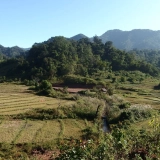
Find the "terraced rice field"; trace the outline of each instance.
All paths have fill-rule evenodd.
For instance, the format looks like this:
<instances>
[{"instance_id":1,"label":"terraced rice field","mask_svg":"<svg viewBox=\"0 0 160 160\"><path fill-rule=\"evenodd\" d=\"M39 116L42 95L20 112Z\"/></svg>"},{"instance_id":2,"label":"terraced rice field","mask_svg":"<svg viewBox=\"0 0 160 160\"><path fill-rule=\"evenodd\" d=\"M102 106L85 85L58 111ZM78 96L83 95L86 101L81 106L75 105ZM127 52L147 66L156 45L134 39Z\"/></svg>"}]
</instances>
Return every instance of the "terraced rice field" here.
<instances>
[{"instance_id":1,"label":"terraced rice field","mask_svg":"<svg viewBox=\"0 0 160 160\"><path fill-rule=\"evenodd\" d=\"M28 119L24 120L11 120L8 118L0 120L0 143L2 142L13 143L25 143L29 142L36 143L42 143L46 141L57 141L57 139L62 138L68 138L72 137L77 138L82 135L81 131L83 128L84 130L87 125L91 125L91 121L86 124L85 120L68 119L64 119L58 120L60 119L50 120L41 121L39 120L33 121ZM69 105L74 103L74 101L62 100L54 98L35 95L33 92L28 90L28 87L21 85L6 83L2 83L4 84L0 84L0 116L4 115L8 117L15 114L23 113L34 108L57 108L58 106L65 105Z\"/></svg>"},{"instance_id":2,"label":"terraced rice field","mask_svg":"<svg viewBox=\"0 0 160 160\"><path fill-rule=\"evenodd\" d=\"M68 105L74 103L73 101L63 100L62 100L55 98L40 96L36 95L27 89L28 89L28 87L21 85L10 84L4 83L6 84L0 84L0 115L11 115L21 113L23 113L34 108L56 108L61 105Z\"/></svg>"},{"instance_id":3,"label":"terraced rice field","mask_svg":"<svg viewBox=\"0 0 160 160\"><path fill-rule=\"evenodd\" d=\"M116 94L122 97L123 95L123 99L131 103L132 104L148 104L152 106L152 107L156 109L160 109L160 92L159 90L155 90L153 89L157 82L145 82L147 83L139 84L125 84L122 86L126 89L119 89L119 93Z\"/></svg>"},{"instance_id":4,"label":"terraced rice field","mask_svg":"<svg viewBox=\"0 0 160 160\"><path fill-rule=\"evenodd\" d=\"M14 143L25 143L29 142L36 143L42 143L48 141L54 141L56 142L58 138L68 138L72 137L77 138L81 136L82 134L81 130L85 128L87 126L86 125L85 121L81 120L77 122L77 124L76 125L75 120L71 119L66 119L68 120L64 120L58 121L60 120L44 121L36 121L24 120L16 121L18 120L12 121L7 121L5 120L3 124L0 125L0 144L1 142ZM63 126L63 127L61 126L62 124Z\"/></svg>"}]
</instances>

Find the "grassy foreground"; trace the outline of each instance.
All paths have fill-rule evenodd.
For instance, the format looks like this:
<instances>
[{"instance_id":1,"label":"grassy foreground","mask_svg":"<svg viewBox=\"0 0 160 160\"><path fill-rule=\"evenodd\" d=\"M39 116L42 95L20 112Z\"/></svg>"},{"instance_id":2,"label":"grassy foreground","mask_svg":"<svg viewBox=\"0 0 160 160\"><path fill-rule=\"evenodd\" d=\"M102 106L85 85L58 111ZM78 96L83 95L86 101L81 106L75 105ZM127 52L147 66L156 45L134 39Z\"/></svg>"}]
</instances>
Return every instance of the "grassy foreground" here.
<instances>
[{"instance_id":1,"label":"grassy foreground","mask_svg":"<svg viewBox=\"0 0 160 160\"><path fill-rule=\"evenodd\" d=\"M159 100L160 94L159 90L154 90L153 87L156 82L144 82L141 88L142 84L121 84L114 93L114 94L110 96L103 94L99 98L83 97L77 96L77 100L67 100L56 98L41 96L37 95L27 87L23 85L11 83L1 83L0 86L0 148L0 159L35 159L40 160L55 159L56 155L60 155L58 159L75 159L96 159L96 157L103 160L106 156L109 159L132 159L143 158L142 154L151 159L158 159L160 157L159 148L159 140L156 134L160 131L158 127L159 117L154 122L153 117L144 118L147 114L144 112L139 112L138 114L144 114L138 120L136 114L133 109L125 108L123 109L119 108L122 104L129 103L134 106L143 106L147 105L153 109L160 110ZM96 111L95 107L93 111L93 106L103 105L104 98L107 101L113 101L111 111L112 116L110 120L112 124L111 127L112 129L111 133L106 135L102 131L102 123L97 119L92 121L86 117L90 116L92 118ZM116 117L122 116L126 121L117 124ZM147 146L152 142L151 148L147 150ZM87 106L88 108L83 110L83 106ZM73 111L80 117L76 117ZM50 113L56 115L55 117L50 115ZM44 116L39 117L39 113ZM71 105L75 106L71 109ZM54 112L58 110L58 114ZM27 118L29 114L31 118ZM134 140L135 136L138 137Z\"/></svg>"}]
</instances>

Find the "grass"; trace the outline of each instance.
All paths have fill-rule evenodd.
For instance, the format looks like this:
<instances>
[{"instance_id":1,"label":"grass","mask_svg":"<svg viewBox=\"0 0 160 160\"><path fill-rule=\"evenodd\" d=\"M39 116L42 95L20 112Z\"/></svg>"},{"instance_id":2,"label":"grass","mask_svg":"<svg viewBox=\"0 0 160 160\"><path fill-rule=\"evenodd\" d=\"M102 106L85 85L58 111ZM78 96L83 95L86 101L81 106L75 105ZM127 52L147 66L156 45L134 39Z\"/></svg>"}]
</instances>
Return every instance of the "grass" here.
<instances>
[{"instance_id":1,"label":"grass","mask_svg":"<svg viewBox=\"0 0 160 160\"><path fill-rule=\"evenodd\" d=\"M28 120L12 121L7 120L0 125L0 143L3 142L11 143L12 142L16 144L17 143L41 143L47 141L55 141L59 138L63 139L64 138L71 138L69 137L77 138L81 136L82 134L81 130L85 129L86 127L85 121L83 120L68 119L61 119L61 120L41 121L32 121ZM87 122L87 126L89 123L90 127L92 124L91 122Z\"/></svg>"},{"instance_id":2,"label":"grass","mask_svg":"<svg viewBox=\"0 0 160 160\"><path fill-rule=\"evenodd\" d=\"M72 131L73 135L80 135L79 132L80 128L79 127L75 125L74 120L61 120L61 124L58 120L47 121L43 121L35 120L37 121L25 120L9 120L5 119L7 120L1 120L0 123L0 142L15 143L31 143L31 142L35 143L39 143L52 140L57 140L55 139L59 138L60 131L63 138L64 128L66 128L65 135L65 137L69 133L74 123L74 131ZM54 98L35 95L33 92L28 92L28 87L27 87L23 85L19 85L12 83L4 83L0 84L1 89L0 92L0 115L5 116L17 114L21 113L22 114L27 111L36 108L44 108L42 109L56 108L63 105L69 105L74 103L74 101L64 100ZM67 127L68 123L72 123L71 124L68 129L68 127ZM81 126L81 122L80 125L78 120L77 124Z\"/></svg>"},{"instance_id":3,"label":"grass","mask_svg":"<svg viewBox=\"0 0 160 160\"><path fill-rule=\"evenodd\" d=\"M123 98L125 101L129 101L132 104L138 103L143 104L148 104L152 106L152 107L156 109L160 109L160 104L159 106L160 98L160 91L156 90L154 90L154 86L158 83L157 80L149 79L151 80L145 81L141 84L142 83L132 84L122 84L118 90L117 93L118 91L117 95L122 96L123 94Z\"/></svg>"},{"instance_id":4,"label":"grass","mask_svg":"<svg viewBox=\"0 0 160 160\"><path fill-rule=\"evenodd\" d=\"M28 87L23 85L19 85L12 83L4 83L0 85L0 116L5 117L0 119L0 143L7 142L5 143L23 144L21 143L44 144L47 142L54 142L54 144L58 144L59 140L68 139L72 138L76 139L80 138L85 133L81 132L88 127L93 128L93 122L89 121L86 119L71 119L67 118L62 119L42 120L34 120L26 119L22 120L12 119L10 117L17 114L21 113L22 114L29 110L36 108L48 109L57 108L61 106L66 106L75 103L75 101L58 99L59 98L54 98L42 96L35 95L33 91L28 91ZM117 102L120 101L128 101L132 104L147 104L153 106L151 108L160 109L160 91L152 89L156 82L152 81L148 81L143 84L123 84L124 89L120 89L116 90L116 93L110 98L114 99L118 98ZM91 104L86 102L92 102L93 105L98 106L102 100L98 100L93 98L87 97L85 101L79 100L79 108L84 104L89 105ZM149 119L144 121L134 123L130 126L137 129L147 128L150 129L152 128L148 125ZM131 90L128 88L132 88Z\"/></svg>"},{"instance_id":5,"label":"grass","mask_svg":"<svg viewBox=\"0 0 160 160\"><path fill-rule=\"evenodd\" d=\"M19 121L15 120L17 121L11 121L7 120L3 122L4 123L0 125L0 142L2 142L11 143L17 136L23 126L24 126L25 122L24 120Z\"/></svg>"},{"instance_id":6,"label":"grass","mask_svg":"<svg viewBox=\"0 0 160 160\"><path fill-rule=\"evenodd\" d=\"M75 124L75 121L71 119L68 119L63 121L64 125L65 130L64 128L64 135L63 133L64 138L69 138L74 137L72 138L76 139L82 135L82 132L81 131L86 128L85 123L85 122L81 120L79 121ZM90 123L91 125L91 122L87 122Z\"/></svg>"},{"instance_id":7,"label":"grass","mask_svg":"<svg viewBox=\"0 0 160 160\"><path fill-rule=\"evenodd\" d=\"M28 89L27 87L23 85L19 85L8 83L2 83L4 84L0 84L1 89L0 94L0 115L11 115L16 114L23 113L31 109L36 108L56 108L61 105L69 105L74 103L73 101L56 99L56 98L47 97L35 95L34 93L27 90Z\"/></svg>"},{"instance_id":8,"label":"grass","mask_svg":"<svg viewBox=\"0 0 160 160\"><path fill-rule=\"evenodd\" d=\"M16 143L21 143L34 142L34 141L38 135L39 131L39 129L41 129L44 124L45 126L45 122L39 121L31 121L27 120L27 124L25 128L24 127L23 131L17 140Z\"/></svg>"},{"instance_id":9,"label":"grass","mask_svg":"<svg viewBox=\"0 0 160 160\"><path fill-rule=\"evenodd\" d=\"M150 124L150 121L153 119L151 118L143 121L137 122L131 125L131 127L135 129L136 127L137 130L144 129L149 130L147 131L153 130L153 128ZM157 117L159 122L160 122L160 116Z\"/></svg>"},{"instance_id":10,"label":"grass","mask_svg":"<svg viewBox=\"0 0 160 160\"><path fill-rule=\"evenodd\" d=\"M27 126L27 122L28 122L26 119L24 124L20 129L16 136L13 140L12 143L15 144L17 140L26 127Z\"/></svg>"},{"instance_id":11,"label":"grass","mask_svg":"<svg viewBox=\"0 0 160 160\"><path fill-rule=\"evenodd\" d=\"M58 135L60 131L60 125L58 121L59 120L54 120L52 121L44 121L42 127L40 128L39 129L34 137L33 142L36 143L41 143L47 141L56 140L58 137Z\"/></svg>"}]
</instances>

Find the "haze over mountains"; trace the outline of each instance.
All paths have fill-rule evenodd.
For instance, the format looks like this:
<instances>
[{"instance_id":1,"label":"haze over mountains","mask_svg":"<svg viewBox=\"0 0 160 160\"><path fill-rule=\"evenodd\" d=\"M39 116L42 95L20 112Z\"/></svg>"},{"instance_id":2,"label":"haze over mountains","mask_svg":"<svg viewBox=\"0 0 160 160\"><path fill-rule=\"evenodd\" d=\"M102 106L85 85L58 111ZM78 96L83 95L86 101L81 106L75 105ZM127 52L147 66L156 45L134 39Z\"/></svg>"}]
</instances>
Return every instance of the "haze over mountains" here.
<instances>
[{"instance_id":1,"label":"haze over mountains","mask_svg":"<svg viewBox=\"0 0 160 160\"><path fill-rule=\"evenodd\" d=\"M160 50L160 30L156 31L151 30L147 29L136 29L129 31L124 31L116 29L114 30L110 30L106 32L100 36L98 36L102 41L104 43L108 41L112 41L114 46L119 49L123 50L142 49L147 49ZM0 47L0 54L2 54L8 56L12 55L15 56L23 54L27 49L21 48L16 46L12 47L3 47L1 44ZM68 39L71 39L77 41L80 39L85 38L89 38L92 42L93 37L90 38L82 34L78 34ZM44 42L50 42L55 38L53 37Z\"/></svg>"},{"instance_id":2,"label":"haze over mountains","mask_svg":"<svg viewBox=\"0 0 160 160\"><path fill-rule=\"evenodd\" d=\"M129 31L124 31L116 29L114 30L110 30L106 32L100 36L98 36L102 41L104 43L108 41L112 41L114 46L119 49L126 50L131 50L136 48L137 49L152 49L159 50L160 48L160 30L156 31L151 30L147 29L137 29ZM86 36L82 34L79 34L71 38L71 39L76 40L78 40L82 38L86 38ZM90 39L92 39L91 37Z\"/></svg>"},{"instance_id":3,"label":"haze over mountains","mask_svg":"<svg viewBox=\"0 0 160 160\"><path fill-rule=\"evenodd\" d=\"M120 49L123 49L130 50L135 48L140 49L160 49L160 30L158 31L154 31L146 29L134 29L136 30L128 31L114 30L108 31L99 37L104 42L109 41L107 40L113 41L114 46Z\"/></svg>"},{"instance_id":4,"label":"haze over mountains","mask_svg":"<svg viewBox=\"0 0 160 160\"><path fill-rule=\"evenodd\" d=\"M22 55L24 55L24 54L27 49L24 49L17 46L11 47L5 47L1 45L0 46L0 55L2 55L8 57L14 57Z\"/></svg>"}]
</instances>

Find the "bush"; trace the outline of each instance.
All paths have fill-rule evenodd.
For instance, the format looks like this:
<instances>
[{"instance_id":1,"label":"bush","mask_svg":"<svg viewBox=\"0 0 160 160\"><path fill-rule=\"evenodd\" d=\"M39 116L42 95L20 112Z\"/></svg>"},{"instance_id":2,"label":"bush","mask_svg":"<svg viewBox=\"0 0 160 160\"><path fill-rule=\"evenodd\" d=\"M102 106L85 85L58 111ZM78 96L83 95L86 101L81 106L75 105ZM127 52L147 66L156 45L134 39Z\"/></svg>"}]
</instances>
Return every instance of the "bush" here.
<instances>
[{"instance_id":1,"label":"bush","mask_svg":"<svg viewBox=\"0 0 160 160\"><path fill-rule=\"evenodd\" d=\"M113 95L114 91L114 89L112 88L108 88L107 92L109 95Z\"/></svg>"},{"instance_id":2,"label":"bush","mask_svg":"<svg viewBox=\"0 0 160 160\"><path fill-rule=\"evenodd\" d=\"M40 83L39 88L41 90L45 90L52 89L52 85L49 81L45 80L44 80Z\"/></svg>"},{"instance_id":3,"label":"bush","mask_svg":"<svg viewBox=\"0 0 160 160\"><path fill-rule=\"evenodd\" d=\"M63 77L64 83L65 84L86 84L84 85L88 84L92 84L96 85L96 81L94 79L80 76L72 75L68 75Z\"/></svg>"},{"instance_id":4,"label":"bush","mask_svg":"<svg viewBox=\"0 0 160 160\"><path fill-rule=\"evenodd\" d=\"M126 130L115 127L116 128L112 128L112 130L110 134L96 134L96 139L74 140L73 139L69 142L64 145L60 146L59 147L61 152L60 153L56 159L57 160L68 159L75 160L73 159L80 160L85 159L90 160L94 159L95 160L108 160L113 159L118 160L123 159L127 160L136 159L138 160L143 159L143 160L148 159L153 159L158 160L159 154L160 156L160 151L158 146L160 146L159 136L159 132L152 133L145 131L147 132L142 132L128 129ZM95 134L90 127L85 131L89 134L89 139L93 133L93 135Z\"/></svg>"},{"instance_id":5,"label":"bush","mask_svg":"<svg viewBox=\"0 0 160 160\"><path fill-rule=\"evenodd\" d=\"M151 117L153 115L154 111L151 109L144 109L134 108L130 108L122 112L121 113L118 119L119 121L130 120L131 122L135 121L140 120Z\"/></svg>"},{"instance_id":6,"label":"bush","mask_svg":"<svg viewBox=\"0 0 160 160\"><path fill-rule=\"evenodd\" d=\"M124 103L121 103L119 106L120 109L126 109L130 107L130 103L128 102Z\"/></svg>"},{"instance_id":7,"label":"bush","mask_svg":"<svg viewBox=\"0 0 160 160\"><path fill-rule=\"evenodd\" d=\"M45 80L43 80L38 86L36 83L36 87L35 85L37 92L38 90L38 94L41 95L47 95L47 96L51 95L53 91L52 86L52 85L49 81Z\"/></svg>"},{"instance_id":8,"label":"bush","mask_svg":"<svg viewBox=\"0 0 160 160\"><path fill-rule=\"evenodd\" d=\"M159 90L160 88L160 82L158 85L154 86L154 90L155 89Z\"/></svg>"}]
</instances>

